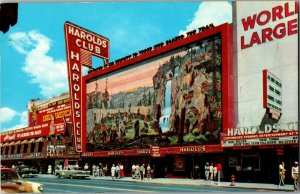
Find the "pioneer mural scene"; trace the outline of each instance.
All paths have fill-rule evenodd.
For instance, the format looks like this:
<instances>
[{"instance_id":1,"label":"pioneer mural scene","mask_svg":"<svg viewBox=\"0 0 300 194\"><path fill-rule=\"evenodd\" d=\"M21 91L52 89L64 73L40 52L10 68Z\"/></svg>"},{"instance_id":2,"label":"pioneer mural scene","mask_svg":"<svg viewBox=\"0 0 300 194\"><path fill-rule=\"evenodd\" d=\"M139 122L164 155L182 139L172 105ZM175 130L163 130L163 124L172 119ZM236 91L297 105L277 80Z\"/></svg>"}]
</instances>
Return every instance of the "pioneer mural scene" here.
<instances>
[{"instance_id":1,"label":"pioneer mural scene","mask_svg":"<svg viewBox=\"0 0 300 194\"><path fill-rule=\"evenodd\" d=\"M179 50L160 59L151 62L151 69L148 64L144 64L144 72L137 71L135 67L129 70L125 73L119 72L111 76L101 77L87 84L88 91L87 98L88 113L87 114L87 132L88 142L92 144L94 149L101 149L106 150L117 148L139 148L148 147L153 144L161 146L213 144L219 142L219 135L221 127L221 55L220 50L221 46L220 37L216 36L199 42ZM126 77L126 82L122 80Z\"/></svg>"}]
</instances>

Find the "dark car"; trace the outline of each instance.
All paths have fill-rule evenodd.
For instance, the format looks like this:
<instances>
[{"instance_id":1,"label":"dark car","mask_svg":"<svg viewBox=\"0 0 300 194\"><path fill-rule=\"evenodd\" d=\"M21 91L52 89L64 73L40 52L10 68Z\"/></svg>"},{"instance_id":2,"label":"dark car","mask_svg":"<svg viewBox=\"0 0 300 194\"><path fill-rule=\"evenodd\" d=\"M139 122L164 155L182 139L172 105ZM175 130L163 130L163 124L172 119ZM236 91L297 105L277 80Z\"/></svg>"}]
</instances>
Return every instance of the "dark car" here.
<instances>
[{"instance_id":1,"label":"dark car","mask_svg":"<svg viewBox=\"0 0 300 194\"><path fill-rule=\"evenodd\" d=\"M19 166L15 168L17 169L16 170L20 176L24 178L27 177L31 178L31 177L33 178L37 176L38 172L37 170L28 166Z\"/></svg>"}]
</instances>

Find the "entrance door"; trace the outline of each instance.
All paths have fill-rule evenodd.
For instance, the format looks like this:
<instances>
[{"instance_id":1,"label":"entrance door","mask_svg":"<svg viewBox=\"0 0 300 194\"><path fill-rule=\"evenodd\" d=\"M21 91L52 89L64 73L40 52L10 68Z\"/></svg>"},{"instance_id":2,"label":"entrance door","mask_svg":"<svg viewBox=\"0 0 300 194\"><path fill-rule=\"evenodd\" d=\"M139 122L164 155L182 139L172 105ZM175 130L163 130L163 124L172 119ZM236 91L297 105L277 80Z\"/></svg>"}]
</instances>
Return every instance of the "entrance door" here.
<instances>
[{"instance_id":1,"label":"entrance door","mask_svg":"<svg viewBox=\"0 0 300 194\"><path fill-rule=\"evenodd\" d=\"M154 171L153 178L165 178L166 174L165 169L166 171L167 165L167 163L165 157L160 157L162 158L152 158L150 159L151 169L155 170Z\"/></svg>"}]
</instances>

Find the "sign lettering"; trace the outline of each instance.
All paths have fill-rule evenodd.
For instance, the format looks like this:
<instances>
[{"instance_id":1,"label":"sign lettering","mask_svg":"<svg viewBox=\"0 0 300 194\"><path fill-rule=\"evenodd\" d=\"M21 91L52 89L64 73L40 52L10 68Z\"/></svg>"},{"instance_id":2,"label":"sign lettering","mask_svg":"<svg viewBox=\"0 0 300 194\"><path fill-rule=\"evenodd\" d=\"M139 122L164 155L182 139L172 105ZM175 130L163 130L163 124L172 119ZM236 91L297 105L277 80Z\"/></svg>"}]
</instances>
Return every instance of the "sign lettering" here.
<instances>
[{"instance_id":1,"label":"sign lettering","mask_svg":"<svg viewBox=\"0 0 300 194\"><path fill-rule=\"evenodd\" d=\"M83 85L82 80L82 65L89 67L92 67L92 55L105 59L109 59L109 41L108 39L69 22L65 22L65 32L67 55L67 59L69 79L69 86L70 90L71 104L73 123L75 151L78 152L85 152L85 137L86 135L82 127L82 112L84 111L82 105L82 89Z\"/></svg>"}]
</instances>

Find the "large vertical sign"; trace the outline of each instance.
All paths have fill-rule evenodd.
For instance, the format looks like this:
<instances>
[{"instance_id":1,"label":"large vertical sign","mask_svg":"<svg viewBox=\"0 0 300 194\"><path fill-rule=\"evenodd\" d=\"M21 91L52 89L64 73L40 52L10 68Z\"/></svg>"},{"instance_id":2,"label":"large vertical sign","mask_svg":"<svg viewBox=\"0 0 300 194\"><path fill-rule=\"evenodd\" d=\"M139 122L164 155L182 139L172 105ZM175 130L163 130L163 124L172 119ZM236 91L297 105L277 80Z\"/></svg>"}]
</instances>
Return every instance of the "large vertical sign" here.
<instances>
[{"instance_id":1,"label":"large vertical sign","mask_svg":"<svg viewBox=\"0 0 300 194\"><path fill-rule=\"evenodd\" d=\"M74 146L76 152L84 152L85 150L86 133L83 129L84 127L82 114L85 109L82 105L83 96L82 95L82 89L83 85L82 80L82 65L89 67L92 67L92 55L105 59L109 59L109 39L108 39L69 22L66 22L64 26L65 30L66 50L67 54L67 58L68 72L71 103L73 121L74 139Z\"/></svg>"}]
</instances>

